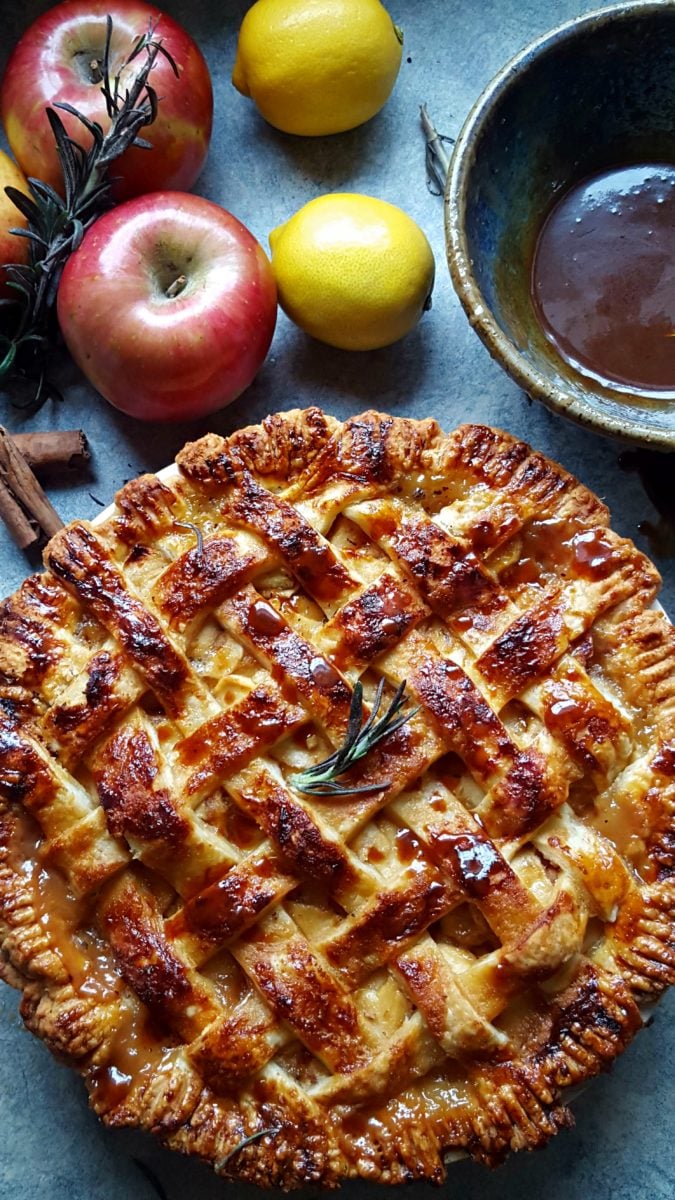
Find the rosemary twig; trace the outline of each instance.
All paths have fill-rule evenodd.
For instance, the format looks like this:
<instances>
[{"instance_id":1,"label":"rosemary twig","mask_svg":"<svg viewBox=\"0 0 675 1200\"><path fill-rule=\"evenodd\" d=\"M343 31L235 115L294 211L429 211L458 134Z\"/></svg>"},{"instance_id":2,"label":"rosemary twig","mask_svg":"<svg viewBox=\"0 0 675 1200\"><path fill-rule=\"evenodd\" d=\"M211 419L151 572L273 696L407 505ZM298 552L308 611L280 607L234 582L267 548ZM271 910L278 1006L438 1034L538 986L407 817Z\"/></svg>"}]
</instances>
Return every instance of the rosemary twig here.
<instances>
[{"instance_id":1,"label":"rosemary twig","mask_svg":"<svg viewBox=\"0 0 675 1200\"><path fill-rule=\"evenodd\" d=\"M268 1135L274 1136L281 1132L281 1126L264 1128L243 1139L232 1148L227 1155L216 1163L216 1171L222 1171L232 1158L247 1146L259 1140Z\"/></svg>"},{"instance_id":2,"label":"rosemary twig","mask_svg":"<svg viewBox=\"0 0 675 1200\"><path fill-rule=\"evenodd\" d=\"M95 63L110 123L107 131L66 102L58 102L45 110L54 136L63 179L63 197L41 180L29 177L30 197L12 186L4 188L7 195L28 222L26 229L11 229L12 233L29 241L29 262L25 265L5 264L8 283L16 295L14 300L1 302L11 306L14 325L10 332L0 333L0 381L30 379L35 386L29 402L15 404L35 410L49 398L61 398L45 376L45 361L55 342L54 309L60 277L68 257L79 247L86 229L112 204L110 166L132 145L150 149L152 144L140 136L141 129L156 120L158 98L148 80L160 53L178 75L177 65L154 33L154 25L135 42L128 56L112 75L111 61L112 18L108 16L103 64ZM77 119L92 138L88 151L68 133L57 109ZM128 67L144 51L145 59L128 83L121 82Z\"/></svg>"},{"instance_id":3,"label":"rosemary twig","mask_svg":"<svg viewBox=\"0 0 675 1200\"><path fill-rule=\"evenodd\" d=\"M443 195L450 165L450 157L445 148L445 144L454 145L455 138L439 133L429 115L426 105L421 105L420 110L420 117L426 141L425 155L427 178L427 186L432 195Z\"/></svg>"},{"instance_id":4,"label":"rosemary twig","mask_svg":"<svg viewBox=\"0 0 675 1200\"><path fill-rule=\"evenodd\" d=\"M204 545L204 539L201 529L194 523L187 521L174 520L174 526L190 530L194 533L197 541L197 552L199 556L203 553Z\"/></svg>"},{"instance_id":5,"label":"rosemary twig","mask_svg":"<svg viewBox=\"0 0 675 1200\"><path fill-rule=\"evenodd\" d=\"M406 680L401 683L384 715L378 718L385 680L380 680L370 715L363 723L363 689L360 681L356 683L352 697L347 733L343 745L325 760L296 775L291 776L289 781L295 789L306 794L323 795L333 795L364 794L378 792L389 786L388 781L368 785L352 786L338 781L354 764L367 755L374 746L408 722L419 710L419 706L405 713L400 712L409 701L405 693Z\"/></svg>"}]
</instances>

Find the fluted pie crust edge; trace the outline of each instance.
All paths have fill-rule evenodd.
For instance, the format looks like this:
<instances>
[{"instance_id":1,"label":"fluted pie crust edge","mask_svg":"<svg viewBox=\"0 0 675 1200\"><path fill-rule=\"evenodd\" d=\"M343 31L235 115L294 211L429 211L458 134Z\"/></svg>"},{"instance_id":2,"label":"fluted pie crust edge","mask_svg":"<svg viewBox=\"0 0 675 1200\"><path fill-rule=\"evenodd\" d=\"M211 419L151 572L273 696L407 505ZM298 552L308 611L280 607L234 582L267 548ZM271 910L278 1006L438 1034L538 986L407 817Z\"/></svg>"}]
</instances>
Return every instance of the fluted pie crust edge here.
<instances>
[{"instance_id":1,"label":"fluted pie crust edge","mask_svg":"<svg viewBox=\"0 0 675 1200\"><path fill-rule=\"evenodd\" d=\"M494 1166L511 1150L536 1148L573 1120L564 1093L610 1066L643 1023L640 1012L675 979L675 634L666 617L653 609L659 574L633 544L609 530L605 505L559 466L501 431L470 424L445 435L436 423L367 413L342 423L316 409L276 414L225 439L212 434L183 449L171 477L144 476L124 486L104 522L74 522L45 549L46 574L32 577L0 607L0 975L20 991L25 1025L84 1077L93 1108L109 1126L144 1126L177 1151L198 1155L228 1177L287 1188L357 1177L388 1183L443 1179L447 1155L461 1151ZM404 679L417 714L352 772L357 784L383 783L382 791L328 799L295 792L290 776L328 754L343 738L352 687L361 676L367 700L383 676L389 693Z\"/></svg>"}]
</instances>

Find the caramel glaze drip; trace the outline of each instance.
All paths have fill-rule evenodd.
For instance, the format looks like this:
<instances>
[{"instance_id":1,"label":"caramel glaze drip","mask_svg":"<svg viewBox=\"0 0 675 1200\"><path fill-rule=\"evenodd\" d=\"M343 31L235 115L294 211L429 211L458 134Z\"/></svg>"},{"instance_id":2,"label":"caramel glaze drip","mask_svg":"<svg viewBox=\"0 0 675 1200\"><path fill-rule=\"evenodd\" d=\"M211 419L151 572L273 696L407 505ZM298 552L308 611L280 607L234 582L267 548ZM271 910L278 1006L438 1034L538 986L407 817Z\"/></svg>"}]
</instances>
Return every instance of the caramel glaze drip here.
<instances>
[{"instance_id":1,"label":"caramel glaze drip","mask_svg":"<svg viewBox=\"0 0 675 1200\"><path fill-rule=\"evenodd\" d=\"M88 960L73 940L73 934L81 924L84 914L85 904L74 896L63 876L53 868L47 870L42 864L43 833L38 824L28 813L22 811L17 817L9 844L9 860L13 870L29 881L34 897L34 907L51 949L62 961L76 988L88 981ZM90 987L97 982L92 974Z\"/></svg>"},{"instance_id":2,"label":"caramel glaze drip","mask_svg":"<svg viewBox=\"0 0 675 1200\"><path fill-rule=\"evenodd\" d=\"M129 997L122 1008L120 1021L108 1045L110 1062L91 1068L84 1074L93 1107L99 1115L107 1113L123 1103L131 1087L151 1075L154 1081L161 1070L171 1070L170 1049L171 1037L145 1016L138 1001Z\"/></svg>"},{"instance_id":3,"label":"caramel glaze drip","mask_svg":"<svg viewBox=\"0 0 675 1200\"><path fill-rule=\"evenodd\" d=\"M569 564L577 575L592 582L606 578L616 567L617 548L606 528L602 527L578 530L571 521L554 518L533 522L520 534L521 548L517 561L506 567L500 576L501 583L509 588L525 584L545 584L552 573L559 577L560 570Z\"/></svg>"},{"instance_id":4,"label":"caramel glaze drip","mask_svg":"<svg viewBox=\"0 0 675 1200\"><path fill-rule=\"evenodd\" d=\"M504 871L504 862L488 838L468 833L454 834L438 831L431 831L429 835L429 847L431 856L443 867L449 869L461 887L470 898L481 899L502 879Z\"/></svg>"},{"instance_id":5,"label":"caramel glaze drip","mask_svg":"<svg viewBox=\"0 0 675 1200\"><path fill-rule=\"evenodd\" d=\"M328 693L341 683L341 678L336 671L324 657L316 656L310 663L309 670L314 682L319 689Z\"/></svg>"},{"instance_id":6,"label":"caramel glaze drip","mask_svg":"<svg viewBox=\"0 0 675 1200\"><path fill-rule=\"evenodd\" d=\"M598 528L581 532L575 535L570 543L578 573L582 577L591 581L598 581L607 577L615 567L615 548L610 541L604 528Z\"/></svg>"},{"instance_id":7,"label":"caramel glaze drip","mask_svg":"<svg viewBox=\"0 0 675 1200\"><path fill-rule=\"evenodd\" d=\"M421 853L421 844L409 828L401 828L396 835L395 841L397 857L403 865L409 865Z\"/></svg>"},{"instance_id":8,"label":"caramel glaze drip","mask_svg":"<svg viewBox=\"0 0 675 1200\"><path fill-rule=\"evenodd\" d=\"M91 922L89 901L74 895L61 873L53 867L46 869L42 864L44 839L39 825L29 814L21 812L16 821L9 842L9 859L13 870L29 881L34 893L35 910L40 914L40 924L54 953L60 958L77 994L92 997L101 1003L118 1001L126 991L108 946L86 927ZM111 1062L85 1072L94 1105L98 1112L106 1112L123 1100L133 1080L143 1068L156 1065L164 1050L157 1033L145 1024L139 1003L126 995L120 1009L122 1015L109 1046Z\"/></svg>"},{"instance_id":9,"label":"caramel glaze drip","mask_svg":"<svg viewBox=\"0 0 675 1200\"><path fill-rule=\"evenodd\" d=\"M255 632L265 637L273 637L283 632L286 627L286 623L273 606L264 600L258 600L249 607L249 626Z\"/></svg>"}]
</instances>

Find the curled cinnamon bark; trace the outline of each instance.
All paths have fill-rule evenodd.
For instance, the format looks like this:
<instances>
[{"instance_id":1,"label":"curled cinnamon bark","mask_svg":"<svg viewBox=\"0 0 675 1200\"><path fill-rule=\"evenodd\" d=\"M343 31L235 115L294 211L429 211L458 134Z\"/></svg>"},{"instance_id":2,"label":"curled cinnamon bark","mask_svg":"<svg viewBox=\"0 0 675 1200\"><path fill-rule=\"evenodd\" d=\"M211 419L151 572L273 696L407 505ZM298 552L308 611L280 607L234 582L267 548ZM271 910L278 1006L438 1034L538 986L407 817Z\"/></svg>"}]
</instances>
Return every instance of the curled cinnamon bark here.
<instances>
[{"instance_id":1,"label":"curled cinnamon bark","mask_svg":"<svg viewBox=\"0 0 675 1200\"><path fill-rule=\"evenodd\" d=\"M26 549L42 538L50 538L63 526L63 522L51 504L35 476L7 431L0 425L0 515L17 545L22 549Z\"/></svg>"},{"instance_id":2,"label":"curled cinnamon bark","mask_svg":"<svg viewBox=\"0 0 675 1200\"><path fill-rule=\"evenodd\" d=\"M83 430L60 430L53 431L22 433L11 433L12 440L30 467L36 472L68 468L74 469L85 465L90 456L88 443Z\"/></svg>"},{"instance_id":3,"label":"curled cinnamon bark","mask_svg":"<svg viewBox=\"0 0 675 1200\"><path fill-rule=\"evenodd\" d=\"M14 498L11 492L0 476L0 518L7 528L15 544L21 549L27 549L39 540L39 532L35 526L31 524L23 510Z\"/></svg>"}]
</instances>

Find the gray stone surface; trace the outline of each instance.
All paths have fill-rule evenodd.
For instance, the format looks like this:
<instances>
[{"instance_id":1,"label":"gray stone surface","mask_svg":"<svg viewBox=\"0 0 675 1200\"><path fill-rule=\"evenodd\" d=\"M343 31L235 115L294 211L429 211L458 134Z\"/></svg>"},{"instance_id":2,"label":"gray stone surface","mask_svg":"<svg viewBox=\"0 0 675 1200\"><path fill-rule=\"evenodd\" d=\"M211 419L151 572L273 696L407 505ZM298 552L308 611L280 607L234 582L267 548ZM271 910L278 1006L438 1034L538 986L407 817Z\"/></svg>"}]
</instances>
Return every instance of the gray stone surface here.
<instances>
[{"instance_id":1,"label":"gray stone surface","mask_svg":"<svg viewBox=\"0 0 675 1200\"><path fill-rule=\"evenodd\" d=\"M372 193L405 207L428 233L438 259L434 307L407 341L382 352L352 356L311 343L281 315L271 354L249 393L220 415L194 426L144 427L110 409L72 372L65 372L66 403L25 424L27 428L85 426L94 450L91 478L50 492L65 519L98 511L89 493L107 502L126 477L167 463L185 440L211 428L223 432L295 404L319 403L342 418L372 405L400 414L436 416L447 428L469 418L499 424L557 458L610 503L616 527L648 549L637 525L656 516L637 477L619 470L617 446L581 430L527 401L479 345L454 297L444 261L441 202L426 192L417 105L426 100L440 129L456 133L478 91L507 58L537 34L593 5L567 0L390 0L389 9L406 34L404 59L397 88L384 113L362 129L334 138L295 141L268 128L229 83L238 25L247 6L244 0L171 2L164 6L187 25L207 54L216 85L216 116L213 149L198 190L232 210L265 244L267 232L312 196L335 189ZM21 1028L14 993L0 989L0 1200L150 1200L157 1194L134 1161L138 1158L153 1168L171 1200L187 1195L199 1200L254 1195L254 1189L218 1182L205 1168L156 1148L149 1137L104 1131L87 1108L82 1084ZM516 1157L496 1174L465 1162L451 1168L448 1188L468 1200L587 1200L670 1200L675 1192L675 1168L671 1142L672 1066L675 1037L670 1023L675 1007L672 997L658 1009L653 1027L642 1033L611 1075L594 1082L575 1104L578 1126L540 1154ZM0 62L29 20L49 5L0 0ZM26 573L26 563L0 527L0 592L12 591ZM673 561L658 560L665 577L664 603L675 611ZM23 424L0 398L0 418L17 431ZM372 1189L353 1185L345 1191L359 1200ZM420 1200L433 1194L423 1185L406 1193Z\"/></svg>"}]
</instances>

